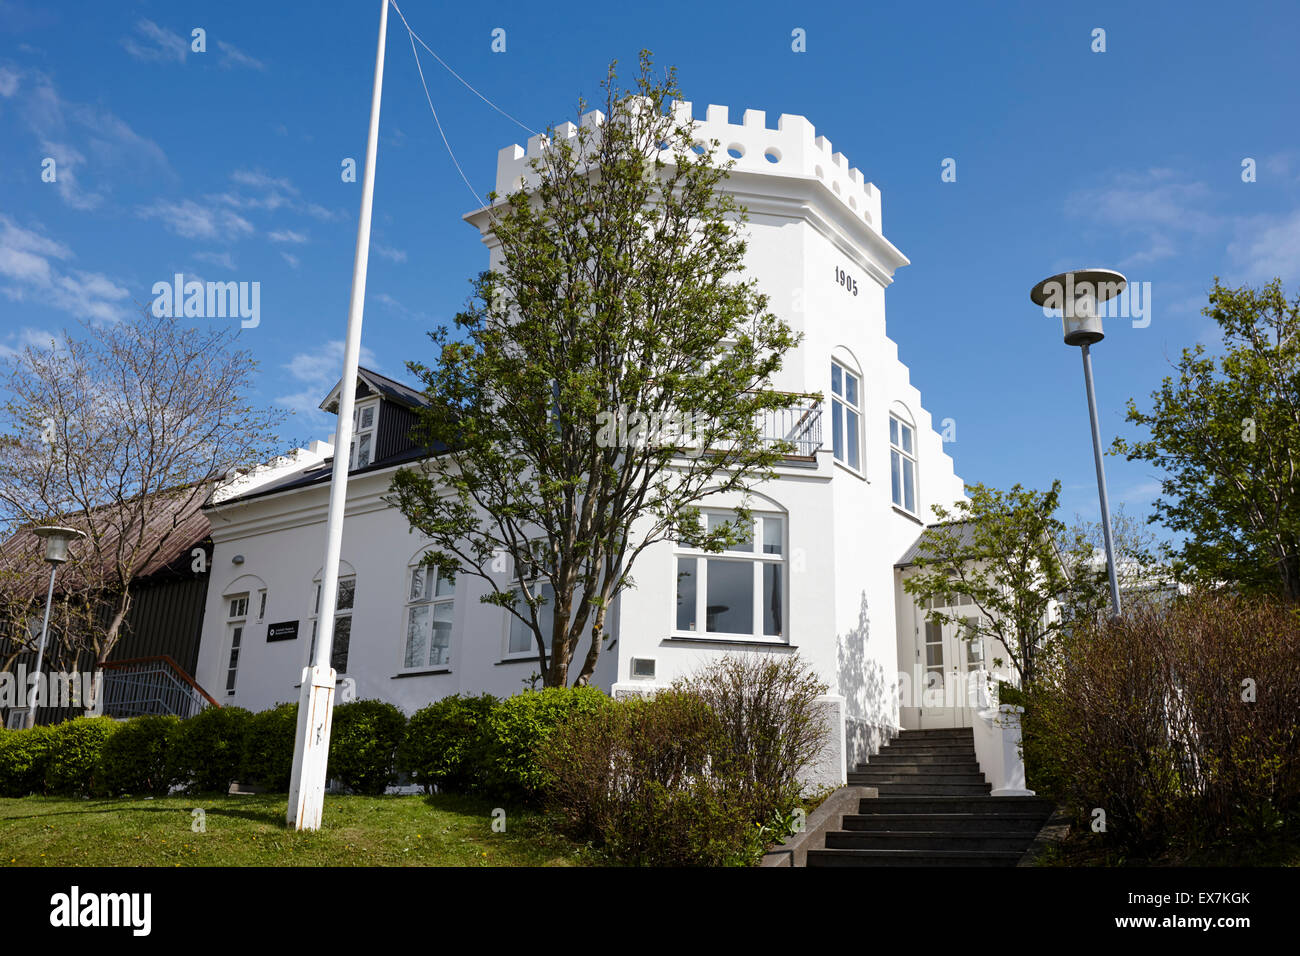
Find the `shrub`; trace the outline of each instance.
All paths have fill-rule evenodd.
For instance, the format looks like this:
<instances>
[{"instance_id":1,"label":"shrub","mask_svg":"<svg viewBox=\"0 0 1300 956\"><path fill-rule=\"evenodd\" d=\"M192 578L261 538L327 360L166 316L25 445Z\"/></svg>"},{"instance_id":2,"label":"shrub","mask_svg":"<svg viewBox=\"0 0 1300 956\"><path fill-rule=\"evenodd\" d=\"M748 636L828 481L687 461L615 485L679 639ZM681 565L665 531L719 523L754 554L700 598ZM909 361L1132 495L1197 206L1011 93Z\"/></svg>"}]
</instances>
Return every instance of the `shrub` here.
<instances>
[{"instance_id":1,"label":"shrub","mask_svg":"<svg viewBox=\"0 0 1300 956\"><path fill-rule=\"evenodd\" d=\"M53 727L51 731L49 753L45 771L46 792L57 794L81 795L97 792L100 786L99 764L105 744L121 725L110 717L79 717Z\"/></svg>"},{"instance_id":2,"label":"shrub","mask_svg":"<svg viewBox=\"0 0 1300 956\"><path fill-rule=\"evenodd\" d=\"M484 724L488 715L500 701L488 693L473 698L457 694L446 697L419 710L410 719L399 757L399 768L411 774L417 783L444 791L466 793L482 789L486 765Z\"/></svg>"},{"instance_id":3,"label":"shrub","mask_svg":"<svg viewBox=\"0 0 1300 956\"><path fill-rule=\"evenodd\" d=\"M395 778L395 754L403 740L407 718L395 705L377 700L360 700L341 704L335 708L332 719L328 773L351 791L370 795L381 794Z\"/></svg>"},{"instance_id":4,"label":"shrub","mask_svg":"<svg viewBox=\"0 0 1300 956\"><path fill-rule=\"evenodd\" d=\"M697 695L713 711L730 746L728 753L717 755L714 772L729 776L753 811L753 823L765 825L775 816L786 817L797 803L802 789L801 774L818 760L826 745L825 713L819 699L829 688L797 654L776 659L755 655L725 655L675 684L677 688Z\"/></svg>"},{"instance_id":5,"label":"shrub","mask_svg":"<svg viewBox=\"0 0 1300 956\"><path fill-rule=\"evenodd\" d=\"M1242 837L1263 838L1300 822L1300 732L1294 717L1300 709L1300 620L1295 609L1264 601L1200 594L1166 608L1138 607L1116 620L1088 621L1053 654L1029 694L1025 719L1025 753L1030 779L1066 804L1083 825L1098 807L1106 812L1107 828L1100 841L1127 854L1144 854L1174 846L1192 849Z\"/></svg>"},{"instance_id":6,"label":"shrub","mask_svg":"<svg viewBox=\"0 0 1300 956\"><path fill-rule=\"evenodd\" d=\"M247 719L243 753L239 774L241 783L254 783L269 792L287 792L290 784L297 726L298 703L284 703L275 707L252 715Z\"/></svg>"},{"instance_id":7,"label":"shrub","mask_svg":"<svg viewBox=\"0 0 1300 956\"><path fill-rule=\"evenodd\" d=\"M176 725L168 745L170 776L179 783L184 783L190 792L227 792L232 781L239 776L250 712L240 707L210 707Z\"/></svg>"},{"instance_id":8,"label":"shrub","mask_svg":"<svg viewBox=\"0 0 1300 956\"><path fill-rule=\"evenodd\" d=\"M553 775L537 763L539 749L560 725L579 715L599 712L609 706L610 700L602 691L591 687L565 687L523 692L506 699L490 710L482 724L483 733L484 789L500 799L518 799L529 802L537 801Z\"/></svg>"},{"instance_id":9,"label":"shrub","mask_svg":"<svg viewBox=\"0 0 1300 956\"><path fill-rule=\"evenodd\" d=\"M45 793L45 776L54 728L39 725L30 729L7 731L0 735L0 797L22 797L33 793L40 794Z\"/></svg>"},{"instance_id":10,"label":"shrub","mask_svg":"<svg viewBox=\"0 0 1300 956\"><path fill-rule=\"evenodd\" d=\"M150 715L137 717L122 723L104 745L100 759L98 784L100 792L111 795L143 793L165 795L169 791L172 778L169 767L168 746L180 722L179 718L169 715Z\"/></svg>"},{"instance_id":11,"label":"shrub","mask_svg":"<svg viewBox=\"0 0 1300 956\"><path fill-rule=\"evenodd\" d=\"M589 841L614 859L625 864L666 866L749 864L762 854L761 830L752 823L753 810L735 779L715 773L715 760L729 756L731 745L717 717L697 694L669 689L649 698L620 701L595 713L580 714L558 728L540 750L538 761L548 780L546 795L564 830L577 839Z\"/></svg>"}]
</instances>

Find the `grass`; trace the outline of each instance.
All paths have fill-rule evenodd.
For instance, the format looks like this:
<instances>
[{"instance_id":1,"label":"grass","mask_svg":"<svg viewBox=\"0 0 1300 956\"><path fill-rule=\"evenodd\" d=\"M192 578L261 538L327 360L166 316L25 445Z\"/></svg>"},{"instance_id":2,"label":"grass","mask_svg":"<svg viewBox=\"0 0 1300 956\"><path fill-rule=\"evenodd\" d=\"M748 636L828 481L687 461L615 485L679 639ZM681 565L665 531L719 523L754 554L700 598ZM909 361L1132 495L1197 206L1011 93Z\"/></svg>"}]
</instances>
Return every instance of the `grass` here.
<instances>
[{"instance_id":1,"label":"grass","mask_svg":"<svg viewBox=\"0 0 1300 956\"><path fill-rule=\"evenodd\" d=\"M493 832L492 801L453 795L417 796L326 796L322 830L312 833L291 831L285 826L286 795L229 796L211 795L190 797L93 799L42 797L0 800L0 866L572 866L590 862L585 849L553 833L539 813L507 809L504 832ZM203 810L204 832L195 832L196 809Z\"/></svg>"}]
</instances>

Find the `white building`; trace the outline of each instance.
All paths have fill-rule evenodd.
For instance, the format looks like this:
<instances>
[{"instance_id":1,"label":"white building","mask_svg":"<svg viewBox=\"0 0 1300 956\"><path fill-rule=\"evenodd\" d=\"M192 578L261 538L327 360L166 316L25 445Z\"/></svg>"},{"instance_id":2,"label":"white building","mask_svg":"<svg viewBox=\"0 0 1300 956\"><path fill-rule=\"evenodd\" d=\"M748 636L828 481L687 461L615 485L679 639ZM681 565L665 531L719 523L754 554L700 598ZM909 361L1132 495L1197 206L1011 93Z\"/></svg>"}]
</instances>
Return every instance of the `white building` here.
<instances>
[{"instance_id":1,"label":"white building","mask_svg":"<svg viewBox=\"0 0 1300 956\"><path fill-rule=\"evenodd\" d=\"M771 386L792 392L824 392L818 446L787 460L751 500L762 550L709 556L661 543L644 552L636 566L637 587L618 598L593 684L613 692L662 685L721 652L798 653L819 671L844 722L846 747L832 758L832 779L899 729L901 717L920 727L920 714L900 710L898 684L924 685L936 652L894 566L917 540L933 503L948 505L963 495L963 485L885 327L885 290L907 258L882 235L880 192L801 116L783 115L771 130L762 112L747 109L740 124L729 123L726 107L709 106L697 129L701 140L717 139L737 162L725 185L749 211L748 266L778 314L804 336ZM454 588L428 581L414 568L424 549L401 515L382 501L394 472L418 456L405 438L419 394L391 380L364 370L357 384L357 425L342 552L335 667L358 697L388 699L409 712L450 693L517 693L538 669L530 639L502 608L481 604L482 582L461 574ZM319 442L217 494L208 510L215 550L197 680L219 700L255 709L298 699L297 684L310 652L324 543L331 447ZM520 187L543 141L537 137L499 154L496 189L501 196ZM935 703L924 726L969 724L963 709ZM481 209L464 217L480 230L494 266L499 254L487 229L487 213ZM964 648L951 642L942 652L965 672ZM737 502L719 496L707 505L723 513Z\"/></svg>"}]
</instances>

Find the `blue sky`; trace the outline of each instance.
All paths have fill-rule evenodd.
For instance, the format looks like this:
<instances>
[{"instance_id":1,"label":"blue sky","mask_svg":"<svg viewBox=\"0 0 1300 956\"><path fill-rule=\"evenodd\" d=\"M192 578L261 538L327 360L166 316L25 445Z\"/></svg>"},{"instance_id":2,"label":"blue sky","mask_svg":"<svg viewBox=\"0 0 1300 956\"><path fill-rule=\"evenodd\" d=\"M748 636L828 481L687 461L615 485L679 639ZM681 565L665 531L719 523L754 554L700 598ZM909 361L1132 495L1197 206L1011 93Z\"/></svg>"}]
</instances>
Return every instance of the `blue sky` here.
<instances>
[{"instance_id":1,"label":"blue sky","mask_svg":"<svg viewBox=\"0 0 1300 956\"><path fill-rule=\"evenodd\" d=\"M1216 273L1229 283L1300 282L1300 57L1296 56L1300 10L1294 3L984 4L653 5L563 4L447 4L405 0L402 12L433 49L482 93L533 130L574 117L578 94L594 99L608 60L618 58L630 78L638 48L652 48L660 65L676 64L685 96L696 104L806 115L882 191L885 234L911 259L886 295L888 329L935 419L954 418L957 440L947 446L965 480L1041 487L1062 478L1065 514L1096 517L1097 505L1078 350L1062 345L1059 324L1028 303L1028 289L1043 276L1083 264L1117 268L1152 290L1149 326L1113 318L1094 353L1104 436L1132 433L1122 418L1126 398L1146 399L1183 346L1214 337L1200 310ZM314 407L338 376L361 186L340 181L341 159L363 157L378 3L0 2L0 350L13 349L86 316L110 322L151 299L152 284L182 271L195 278L261 282L261 324L241 336L261 363L257 398L297 409L287 438L325 437L331 426ZM391 16L365 332L366 363L405 380L404 360L429 353L424 331L454 315L487 258L474 230L459 219L474 204L434 126L400 19ZM497 149L528 136L424 55L425 76L451 145L479 195L492 187ZM1106 459L1112 500L1144 514L1158 489L1149 467ZM56 158L58 181L41 182L43 158ZM940 181L943 159L956 159L957 182ZM193 28L206 30L206 52L190 50ZM793 29L806 30L807 52L791 51ZM1255 159L1257 181L1242 182L1244 158ZM1094 28L1105 29L1106 52L1092 52ZM490 50L495 28L505 29L505 53Z\"/></svg>"}]
</instances>

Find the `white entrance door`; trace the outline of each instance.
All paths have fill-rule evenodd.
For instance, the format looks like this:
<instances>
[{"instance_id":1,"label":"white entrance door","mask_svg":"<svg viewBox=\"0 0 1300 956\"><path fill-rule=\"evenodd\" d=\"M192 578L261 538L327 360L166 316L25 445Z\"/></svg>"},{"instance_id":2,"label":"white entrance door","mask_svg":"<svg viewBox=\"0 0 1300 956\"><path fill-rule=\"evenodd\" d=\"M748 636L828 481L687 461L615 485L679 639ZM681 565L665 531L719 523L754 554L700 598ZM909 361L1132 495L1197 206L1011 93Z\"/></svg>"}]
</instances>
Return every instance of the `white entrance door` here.
<instances>
[{"instance_id":1,"label":"white entrance door","mask_svg":"<svg viewBox=\"0 0 1300 956\"><path fill-rule=\"evenodd\" d=\"M982 640L969 641L964 637L967 632L965 623L940 623L922 619L918 634L918 667L921 671L919 713L921 729L936 728L955 728L972 726L974 710L979 706L979 690L983 680L984 658Z\"/></svg>"}]
</instances>

